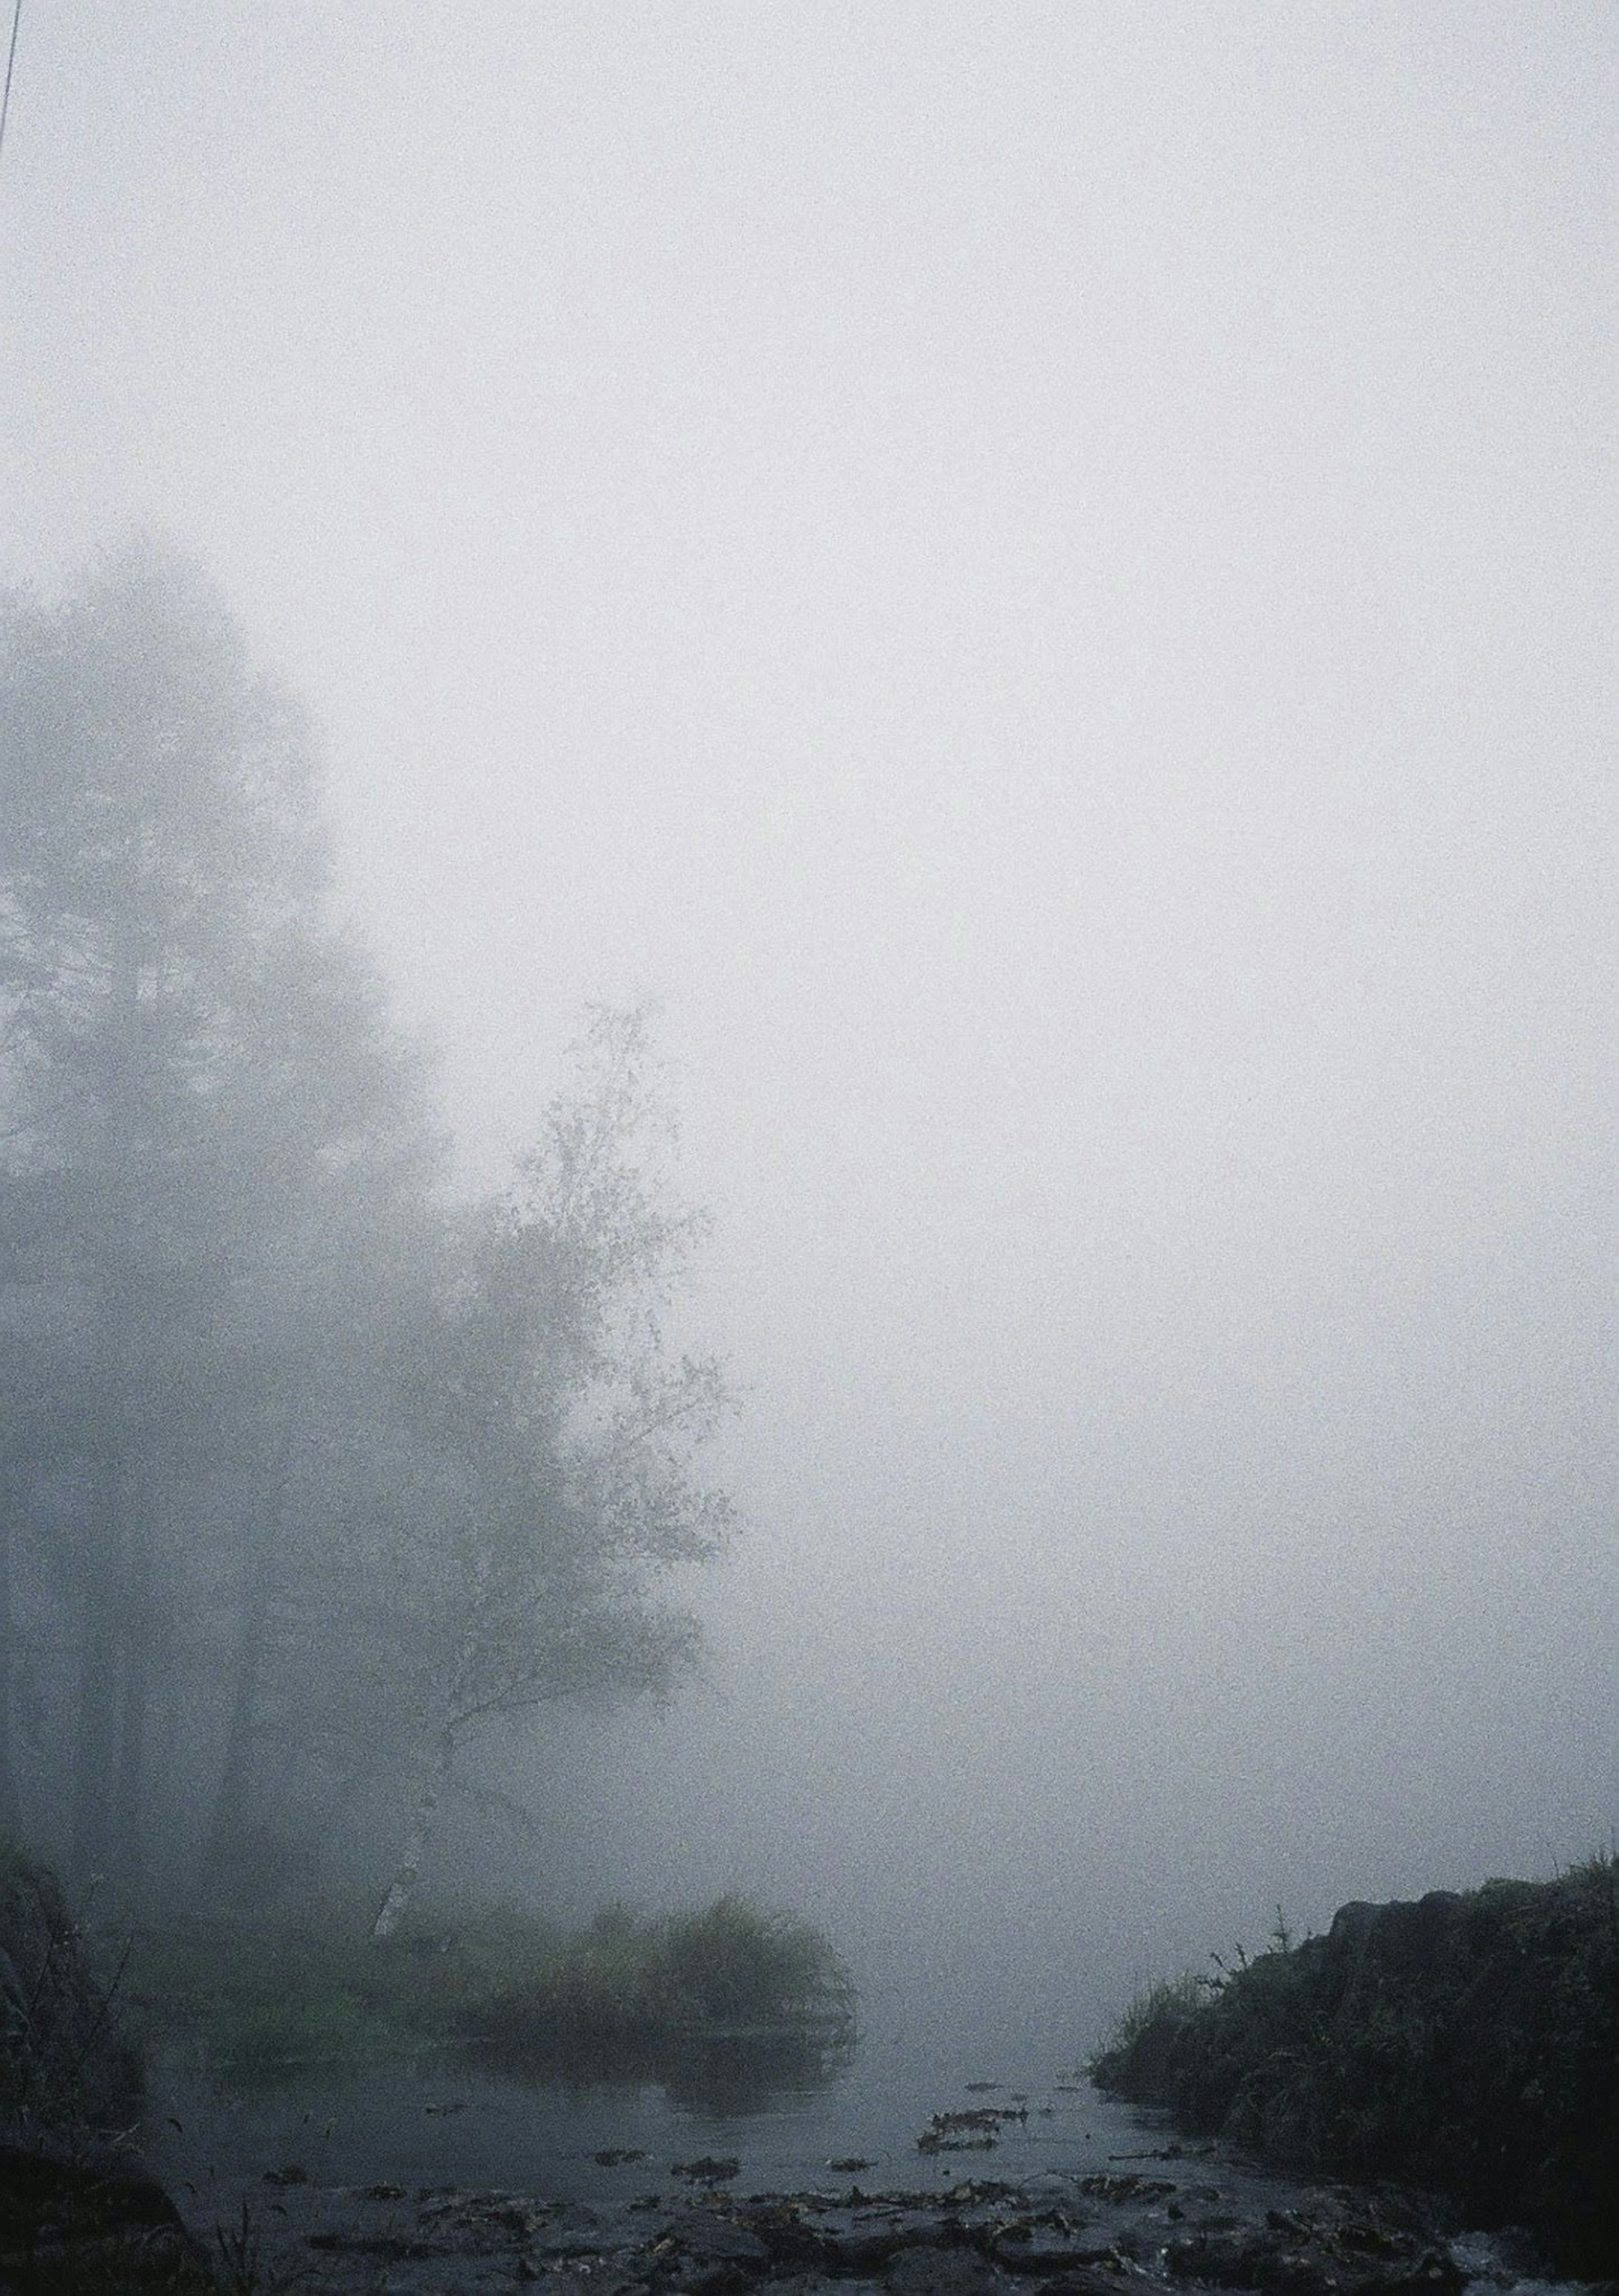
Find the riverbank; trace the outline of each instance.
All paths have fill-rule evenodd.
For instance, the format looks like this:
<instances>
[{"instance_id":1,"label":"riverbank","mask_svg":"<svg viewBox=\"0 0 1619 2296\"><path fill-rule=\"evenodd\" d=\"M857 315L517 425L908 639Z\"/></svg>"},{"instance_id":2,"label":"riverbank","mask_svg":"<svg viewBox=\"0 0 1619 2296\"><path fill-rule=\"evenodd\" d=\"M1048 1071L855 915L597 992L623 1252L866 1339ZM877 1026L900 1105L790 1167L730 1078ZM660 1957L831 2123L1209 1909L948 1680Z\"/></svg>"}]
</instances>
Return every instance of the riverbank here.
<instances>
[{"instance_id":1,"label":"riverbank","mask_svg":"<svg viewBox=\"0 0 1619 2296\"><path fill-rule=\"evenodd\" d=\"M1534 2296L1530 2256L1459 2234L1458 2214L1429 2196L1271 2177L1213 2144L1186 2144L1071 2074L1020 2058L900 2065L878 2046L832 2082L759 2111L674 2100L654 2084L521 2092L453 2061L374 2076L360 2095L287 2095L272 2126L267 2101L170 2093L154 2064L143 2144L163 2189L134 2177L106 2214L116 2245L71 2256L70 2276L12 2278L0 2267L0 2287L68 2296L152 2285L219 2296L438 2296L540 2288L549 2296L1189 2296L1198 2289L1272 2289L1305 2296ZM189 2237L177 2246L162 2212L177 2201ZM136 2277L168 2257L184 2279ZM105 2260L117 2276L85 2278Z\"/></svg>"},{"instance_id":2,"label":"riverbank","mask_svg":"<svg viewBox=\"0 0 1619 2296\"><path fill-rule=\"evenodd\" d=\"M1467 2236L1458 2211L1431 2195L1272 2177L1213 2144L1188 2144L1097 2090L1034 2042L964 2054L935 2035L919 2054L895 2045L882 2000L868 2042L833 2080L801 2094L784 2090L761 2109L672 2097L658 2085L521 2092L448 2062L387 2087L289 2102L279 2125L228 2108L209 2126L179 2099L184 2136L167 2124L168 2099L154 2097L155 2161L201 2240L248 2227L267 2289L284 2282L313 2296L442 2296L532 2287L566 2296L1190 2296L1199 2288L1291 2290L1297 2296L1531 2295L1539 2267L1524 2247Z\"/></svg>"},{"instance_id":3,"label":"riverbank","mask_svg":"<svg viewBox=\"0 0 1619 2296\"><path fill-rule=\"evenodd\" d=\"M140 2287L187 2296L487 2296L540 2289L547 2296L1194 2296L1196 2290L1264 2290L1313 2296L1551 2296L1525 2250L1459 2233L1444 2203L1393 2187L1375 2191L1271 2178L1215 2146L1171 2142L1072 2079L1046 2094L963 2079L877 2161L837 2155L791 2186L773 2183L768 2128L687 2124L681 2154L617 2145L588 2156L592 2198L581 2199L580 2160L497 2188L482 2182L333 2184L290 2160L226 2188L169 2177L186 2220L184 2234L160 2191L131 2179L110 2220L115 2239L86 2247L85 2195L78 2197L76 2246L65 2255L43 2243L20 2274L0 2259L0 2286L23 2296L122 2296Z\"/></svg>"},{"instance_id":4,"label":"riverbank","mask_svg":"<svg viewBox=\"0 0 1619 2296\"><path fill-rule=\"evenodd\" d=\"M1199 2287L1293 2291L1296 2296L1410 2296L1418 2290L1523 2295L1539 2269L1526 2251L1467 2235L1463 2211L1431 2196L1270 2175L1213 2143L1187 2144L1090 2087L1042 2029L981 2050L957 2030L915 2023L918 2002L877 1989L859 2049L813 2064L760 2057L756 2041L713 2040L658 2072L638 2060L516 2072L474 2048L433 2048L359 2069L341 2061L306 2064L293 2079L222 2084L201 2035L148 2061L145 2116L133 2140L152 2174L116 2162L124 2186L103 2198L63 2178L40 2214L43 2265L57 2217L82 2228L89 2207L99 2258L124 2276L96 2282L72 2274L92 2259L57 2254L69 2277L15 2277L0 2257L0 2288L61 2292L180 2285L251 2296L448 2296L538 2286L560 2296L793 2296L880 2289L892 2296L1163 2296ZM127 2267L166 2257L186 2281L140 2280Z\"/></svg>"},{"instance_id":5,"label":"riverbank","mask_svg":"<svg viewBox=\"0 0 1619 2296\"><path fill-rule=\"evenodd\" d=\"M1269 1951L1208 1980L1186 1979L1154 1988L1128 2011L1118 2035L1089 2067L1099 2087L1131 2103L1163 2108L1185 2131L1229 2141L1287 2171L1406 2178L1450 2194L1471 2223L1529 2225L1565 2272L1619 2275L1619 1868L1605 1857L1543 1883L1495 1880L1469 1893L1434 1892L1416 1902L1342 1907L1326 1934L1294 1944L1281 1931Z\"/></svg>"}]
</instances>

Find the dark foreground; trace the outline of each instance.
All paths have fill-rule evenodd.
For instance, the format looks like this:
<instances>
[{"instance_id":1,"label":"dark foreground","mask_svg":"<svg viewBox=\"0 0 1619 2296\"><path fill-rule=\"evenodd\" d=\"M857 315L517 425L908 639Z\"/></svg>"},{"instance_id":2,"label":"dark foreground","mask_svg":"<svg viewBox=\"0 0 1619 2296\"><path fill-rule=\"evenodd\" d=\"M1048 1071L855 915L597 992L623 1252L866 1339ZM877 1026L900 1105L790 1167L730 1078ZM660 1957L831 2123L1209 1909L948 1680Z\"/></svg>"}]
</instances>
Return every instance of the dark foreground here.
<instances>
[{"instance_id":1,"label":"dark foreground","mask_svg":"<svg viewBox=\"0 0 1619 2296\"><path fill-rule=\"evenodd\" d=\"M1103 2173L1047 2173L1018 2185L971 2176L936 2190L867 2192L842 2161L820 2190L736 2195L723 2182L736 2164L716 2159L678 2164L685 2190L650 2190L619 2206L600 2208L511 2192L285 2185L226 2226L184 2226L156 2188L128 2187L124 2224L111 2211L92 2226L78 2194L76 2227L43 2210L26 2235L15 2214L0 2249L0 2287L19 2292L230 2291L240 2296L481 2296L518 2290L575 2296L1178 2296L1198 2288L1296 2292L1296 2296L1409 2296L1422 2292L1525 2289L1533 2260L1509 2239L1458 2238L1442 2203L1398 2190L1280 2185L1207 2149L1169 2144Z\"/></svg>"},{"instance_id":2,"label":"dark foreground","mask_svg":"<svg viewBox=\"0 0 1619 2296\"><path fill-rule=\"evenodd\" d=\"M1460 2290L1467 2276L1436 2227L1409 2203L1321 2191L1295 2195L1292 2209L1258 2205L1204 2161L1161 2164L1167 2173L1048 2177L1037 2190L974 2178L941 2192L865 2194L860 2187L732 2200L720 2192L612 2221L576 2205L458 2194L353 2199L343 2220L309 2226L302 2243L323 2268L313 2287L375 2296L547 2286L562 2296L733 2295L767 2286L777 2296L803 2296L831 2286L902 2296L989 2296L1040 2286L1070 2296L1118 2296L1122 2283L1144 2295L1192 2284L1293 2289L1317 2296L1390 2296L1409 2290Z\"/></svg>"},{"instance_id":3,"label":"dark foreground","mask_svg":"<svg viewBox=\"0 0 1619 2296\"><path fill-rule=\"evenodd\" d=\"M1543 1883L1495 1880L1469 1893L1434 1891L1418 1901L1343 1906L1325 1936L1278 1945L1208 1987L1185 1982L1156 1988L1130 2011L1116 2040L1090 2066L1098 2087L1132 2103L1164 2109L1190 2135L1220 2137L1291 2173L1406 2177L1449 2194L1470 2222L1527 2221L1564 2272L1619 2275L1619 1860L1601 1857Z\"/></svg>"},{"instance_id":4,"label":"dark foreground","mask_svg":"<svg viewBox=\"0 0 1619 2296\"><path fill-rule=\"evenodd\" d=\"M0 2052L11 2098L10 2147L0 2142L0 2290L21 2296L452 2296L532 2287L568 2296L1170 2296L1178 2290L1286 2291L1299 2296L1405 2296L1414 2291L1530 2292L1544 2272L1520 2235L1459 2231L1531 2213L1562 2272L1611 2272L1599 2241L1572 2256L1568 2217L1543 2206L1549 2191L1607 2192L1615 2063L1612 1861L1549 1887L1508 1884L1410 1906L1346 1908L1327 1938L1262 1956L1218 1988L1162 1988L1094 2070L1117 2095L1172 2109L1224 2142L1167 2143L1064 2076L1043 2100L984 2079L955 2083L971 2100L917 2128L916 2093L867 2117L861 2158L843 2135L772 2152L745 2112L650 2113L612 2091L617 2128L603 2135L585 2096L564 2098L563 2142L541 2143L508 2096L444 2065L425 2096L398 2076L382 2145L367 2160L308 2110L298 2160L238 2146L234 2157L156 2092L144 2122L164 2183L120 2150L91 2161L62 2132L86 2123L133 2132L137 2078L48 1886L12 1892L24 1913L8 1929L15 1970ZM1434 2185L1459 2148L1472 2172L1438 2200L1377 2177L1417 2176ZM407 2142L411 2118L472 2141ZM693 2124L706 2121L712 2154L691 2158Z\"/></svg>"}]
</instances>

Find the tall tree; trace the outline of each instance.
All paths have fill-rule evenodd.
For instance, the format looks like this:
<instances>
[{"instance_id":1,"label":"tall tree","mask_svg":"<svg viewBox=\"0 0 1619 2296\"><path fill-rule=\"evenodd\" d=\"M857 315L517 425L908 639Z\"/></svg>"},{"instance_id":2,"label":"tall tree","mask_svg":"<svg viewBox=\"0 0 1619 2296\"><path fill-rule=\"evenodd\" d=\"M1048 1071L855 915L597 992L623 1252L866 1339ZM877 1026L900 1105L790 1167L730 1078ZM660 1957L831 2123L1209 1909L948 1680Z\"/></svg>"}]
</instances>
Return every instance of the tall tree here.
<instances>
[{"instance_id":1,"label":"tall tree","mask_svg":"<svg viewBox=\"0 0 1619 2296\"><path fill-rule=\"evenodd\" d=\"M0 803L9 836L0 871L0 1001L4 1012L4 1321L36 1409L37 1439L15 1469L37 1498L48 1486L78 1651L70 1861L78 1877L110 1870L139 1893L153 1697L176 1684L181 1577L230 1538L242 1508L217 1505L222 1467L262 1474L267 1357L296 1350L296 1316L277 1315L294 1261L310 1252L309 1198L341 1177L367 1140L399 1130L411 1086L354 964L322 924L326 864L308 733L298 710L251 669L228 614L189 566L144 545L124 552L61 606L13 595L0 616Z\"/></svg>"},{"instance_id":2,"label":"tall tree","mask_svg":"<svg viewBox=\"0 0 1619 2296\"><path fill-rule=\"evenodd\" d=\"M644 1015L600 1013L513 1189L491 1203L448 1208L419 1079L366 965L326 924L326 865L309 739L298 711L251 671L228 615L193 570L142 548L122 554L62 605L0 600L0 1823L10 1808L9 1669L49 1640L71 1660L51 1736L71 1743L50 1797L71 1806L70 1865L81 1881L100 1871L139 1900L157 1781L184 1773L168 1805L208 1813L197 1848L219 1886L251 1868L265 1835L341 1792L408 1792L403 1844L377 1926L398 1923L463 1750L555 1699L663 1690L694 1651L696 1630L660 1584L724 1543L728 1507L695 1464L728 1405L719 1367L666 1340L664 1311L701 1223L669 1198Z\"/></svg>"}]
</instances>

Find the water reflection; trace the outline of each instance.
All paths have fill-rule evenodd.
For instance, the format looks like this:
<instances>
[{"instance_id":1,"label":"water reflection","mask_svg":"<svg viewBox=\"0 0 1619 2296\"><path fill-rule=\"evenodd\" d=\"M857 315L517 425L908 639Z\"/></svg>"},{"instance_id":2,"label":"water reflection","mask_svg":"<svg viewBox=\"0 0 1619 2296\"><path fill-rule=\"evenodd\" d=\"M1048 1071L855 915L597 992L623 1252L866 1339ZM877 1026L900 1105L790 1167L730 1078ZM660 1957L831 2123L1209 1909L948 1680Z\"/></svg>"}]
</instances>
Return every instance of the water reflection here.
<instances>
[{"instance_id":1,"label":"water reflection","mask_svg":"<svg viewBox=\"0 0 1619 2296\"><path fill-rule=\"evenodd\" d=\"M693 2038L657 2042L620 2040L548 2046L491 2038L478 2043L471 2059L505 2079L555 2092L577 2103L606 2093L639 2091L651 2083L662 2088L671 2110L695 2117L725 2120L768 2113L832 2087L853 2062L856 2045L852 2029L842 2027Z\"/></svg>"},{"instance_id":2,"label":"water reflection","mask_svg":"<svg viewBox=\"0 0 1619 2296\"><path fill-rule=\"evenodd\" d=\"M459 2049L366 2066L331 2060L250 2089L193 2053L168 2053L152 2068L142 2146L173 2188L193 2195L201 2220L230 2222L243 2201L264 2206L266 2178L295 2168L314 2188L395 2185L536 2193L612 2209L677 2189L679 2165L698 2154L736 2156L740 2192L793 2191L849 2181L834 2165L857 2156L871 2165L859 2180L873 2189L942 2186L962 2175L962 2158L928 2159L916 2143L937 2113L979 2101L966 2083L993 2077L1008 2098L1028 2093L1029 2120L1001 2124L994 2149L967 2165L1008 2180L1107 2165L1110 2154L1141 2147L1139 2125L1073 2078L1063 2055L1015 2044L966 2050L942 2033L901 2035L892 2019L867 2032L861 2046L831 2034L728 2038L670 2049L511 2054Z\"/></svg>"}]
</instances>

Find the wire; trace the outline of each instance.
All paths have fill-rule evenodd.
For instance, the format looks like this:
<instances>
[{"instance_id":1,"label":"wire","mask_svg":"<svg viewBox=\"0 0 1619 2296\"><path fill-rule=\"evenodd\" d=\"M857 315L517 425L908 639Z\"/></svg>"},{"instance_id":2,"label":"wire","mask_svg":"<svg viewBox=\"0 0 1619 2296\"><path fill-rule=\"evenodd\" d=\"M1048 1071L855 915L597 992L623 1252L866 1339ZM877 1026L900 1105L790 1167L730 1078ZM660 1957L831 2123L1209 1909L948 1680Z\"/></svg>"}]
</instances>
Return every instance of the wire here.
<instances>
[{"instance_id":1,"label":"wire","mask_svg":"<svg viewBox=\"0 0 1619 2296\"><path fill-rule=\"evenodd\" d=\"M3 96L0 96L0 152L4 147L5 127L8 114L21 10L22 0L14 0L13 17L9 46Z\"/></svg>"}]
</instances>

